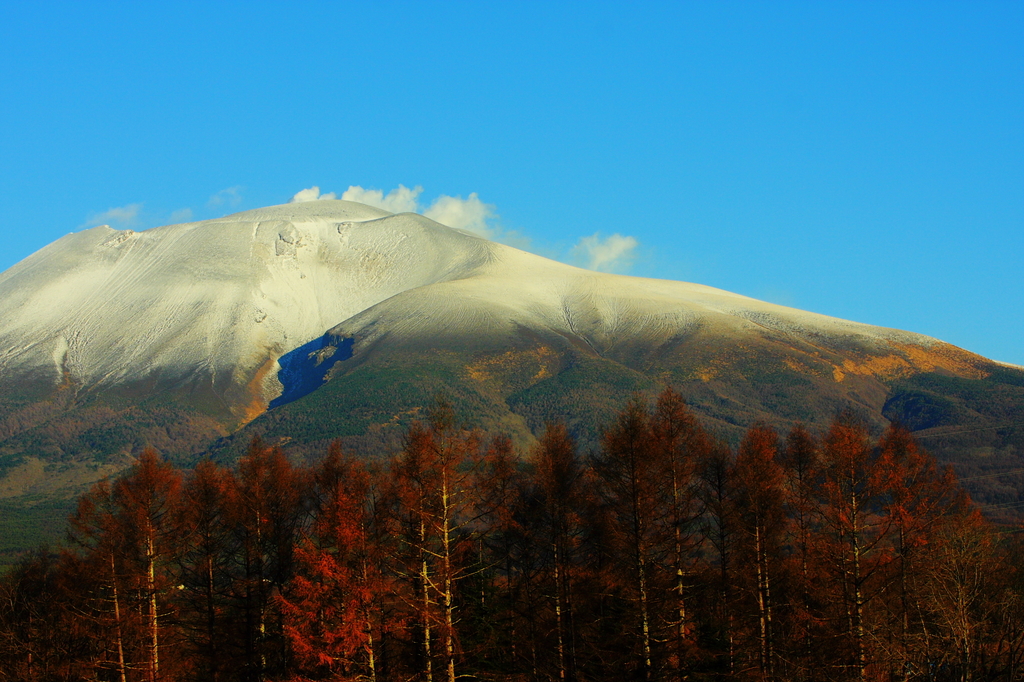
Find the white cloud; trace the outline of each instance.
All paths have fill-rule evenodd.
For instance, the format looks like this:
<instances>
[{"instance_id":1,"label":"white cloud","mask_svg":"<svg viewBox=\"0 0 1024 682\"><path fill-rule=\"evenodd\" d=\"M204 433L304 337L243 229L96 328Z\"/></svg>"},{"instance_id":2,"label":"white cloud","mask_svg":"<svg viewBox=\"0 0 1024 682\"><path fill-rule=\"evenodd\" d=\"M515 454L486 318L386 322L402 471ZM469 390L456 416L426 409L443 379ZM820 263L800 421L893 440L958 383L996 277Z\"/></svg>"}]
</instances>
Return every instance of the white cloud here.
<instances>
[{"instance_id":1,"label":"white cloud","mask_svg":"<svg viewBox=\"0 0 1024 682\"><path fill-rule=\"evenodd\" d=\"M301 190L294 195L289 201L289 203L297 203L320 200L332 200L337 198L335 193L331 192L324 194L320 194L320 189L318 185L313 187Z\"/></svg>"},{"instance_id":2,"label":"white cloud","mask_svg":"<svg viewBox=\"0 0 1024 682\"><path fill-rule=\"evenodd\" d=\"M179 209L172 212L169 217L170 224L182 223L190 221L193 216L193 211L189 208L185 208Z\"/></svg>"},{"instance_id":3,"label":"white cloud","mask_svg":"<svg viewBox=\"0 0 1024 682\"><path fill-rule=\"evenodd\" d=\"M425 210L419 203L419 198L423 191L422 185L411 188L401 185L385 194L382 190L351 186L340 196L342 200L357 202L382 209L392 213L416 212L447 226L472 232L486 238L512 244L522 249L529 243L529 239L518 233L504 230L492 224L497 215L495 206L482 201L476 193L470 193L467 199L445 195L438 196ZM318 185L295 193L290 202L314 201L320 199L335 199L335 193L321 194Z\"/></svg>"},{"instance_id":4,"label":"white cloud","mask_svg":"<svg viewBox=\"0 0 1024 682\"><path fill-rule=\"evenodd\" d=\"M482 202L476 193L471 193L467 199L443 195L434 200L429 207L424 210L419 204L418 199L424 189L419 185L411 189L400 184L397 189L391 190L386 196L382 190L351 186L340 196L344 200L353 201L384 209L392 213L417 212L431 219L450 227L466 230L492 239L494 231L487 221L496 217L495 206Z\"/></svg>"},{"instance_id":5,"label":"white cloud","mask_svg":"<svg viewBox=\"0 0 1024 682\"><path fill-rule=\"evenodd\" d=\"M207 203L208 207L213 208L222 206L235 207L239 206L242 200L241 192L245 189L243 186L237 185L219 191L210 197Z\"/></svg>"},{"instance_id":6,"label":"white cloud","mask_svg":"<svg viewBox=\"0 0 1024 682\"><path fill-rule=\"evenodd\" d=\"M429 218L450 227L466 230L488 238L492 236L493 231L486 221L490 218L495 217L495 206L481 201L475 191L466 199L444 195L437 198L423 214Z\"/></svg>"},{"instance_id":7,"label":"white cloud","mask_svg":"<svg viewBox=\"0 0 1024 682\"><path fill-rule=\"evenodd\" d=\"M575 261L590 269L606 272L626 271L632 263L638 243L634 237L617 234L613 234L603 239L598 232L593 235L581 238L571 251Z\"/></svg>"},{"instance_id":8,"label":"white cloud","mask_svg":"<svg viewBox=\"0 0 1024 682\"><path fill-rule=\"evenodd\" d=\"M356 202L383 209L392 213L411 212L419 212L418 199L423 190L422 186L417 186L411 189L400 184L398 188L391 191L385 196L382 190L366 189L360 186L351 186L342 194L341 199Z\"/></svg>"},{"instance_id":9,"label":"white cloud","mask_svg":"<svg viewBox=\"0 0 1024 682\"><path fill-rule=\"evenodd\" d=\"M102 213L91 214L87 219L80 227L90 227L105 224L125 228L130 227L136 224L143 203L135 203L119 207L113 207Z\"/></svg>"}]
</instances>

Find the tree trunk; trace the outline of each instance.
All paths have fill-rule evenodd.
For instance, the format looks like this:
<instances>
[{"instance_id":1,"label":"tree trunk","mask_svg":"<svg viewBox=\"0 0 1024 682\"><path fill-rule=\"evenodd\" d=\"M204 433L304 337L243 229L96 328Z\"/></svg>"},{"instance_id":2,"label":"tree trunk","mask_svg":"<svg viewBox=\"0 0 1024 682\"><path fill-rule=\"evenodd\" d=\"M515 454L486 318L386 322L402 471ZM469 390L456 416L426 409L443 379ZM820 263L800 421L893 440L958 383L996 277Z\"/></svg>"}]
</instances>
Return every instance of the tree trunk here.
<instances>
[{"instance_id":1,"label":"tree trunk","mask_svg":"<svg viewBox=\"0 0 1024 682\"><path fill-rule=\"evenodd\" d=\"M554 560L555 606L557 643L557 654L559 677L563 681L567 679L567 673L565 659L565 636L562 604L564 598L560 563L561 559L557 541L553 545Z\"/></svg>"},{"instance_id":2,"label":"tree trunk","mask_svg":"<svg viewBox=\"0 0 1024 682\"><path fill-rule=\"evenodd\" d=\"M206 662L209 667L210 678L215 682L218 678L218 669L216 653L216 615L214 597L214 585L213 562L212 556L206 556L206 582L205 586L207 651L208 658Z\"/></svg>"},{"instance_id":3,"label":"tree trunk","mask_svg":"<svg viewBox=\"0 0 1024 682\"><path fill-rule=\"evenodd\" d=\"M421 586L421 618L423 633L424 678L426 682L433 682L433 673L431 643L431 628L430 623L431 613L430 580L428 560L428 555L425 548L426 536L426 522L421 518L420 522L421 558L420 578Z\"/></svg>"},{"instance_id":4,"label":"tree trunk","mask_svg":"<svg viewBox=\"0 0 1024 682\"><path fill-rule=\"evenodd\" d=\"M647 585L647 573L645 563L642 558L638 562L638 577L641 614L641 624L642 636L644 681L651 681L652 675L651 634Z\"/></svg>"},{"instance_id":5,"label":"tree trunk","mask_svg":"<svg viewBox=\"0 0 1024 682\"><path fill-rule=\"evenodd\" d=\"M115 565L115 560L112 550L109 556L111 575L112 596L114 608L115 628L118 659L118 671L120 682L126 682L126 667L123 642L123 633L120 604Z\"/></svg>"},{"instance_id":6,"label":"tree trunk","mask_svg":"<svg viewBox=\"0 0 1024 682\"><path fill-rule=\"evenodd\" d=\"M687 633L687 616L685 592L685 577L682 520L679 514L681 499L680 485L675 467L673 467L672 474L673 500L673 508L675 513L674 524L674 558L676 577L676 607L678 622L675 630L676 638L676 645L677 669L682 669Z\"/></svg>"},{"instance_id":7,"label":"tree trunk","mask_svg":"<svg viewBox=\"0 0 1024 682\"><path fill-rule=\"evenodd\" d=\"M445 620L445 650L447 682L455 682L454 615L453 585L451 543L451 504L448 475L446 471L442 473L442 568L444 572L443 581L443 596Z\"/></svg>"},{"instance_id":8,"label":"tree trunk","mask_svg":"<svg viewBox=\"0 0 1024 682\"><path fill-rule=\"evenodd\" d=\"M159 674L159 629L155 561L155 552L153 530L149 527L146 534L146 552L147 578L149 635L150 663L149 677L151 682L158 682Z\"/></svg>"},{"instance_id":9,"label":"tree trunk","mask_svg":"<svg viewBox=\"0 0 1024 682\"><path fill-rule=\"evenodd\" d=\"M863 599L861 567L861 554L859 520L857 512L858 498L854 491L851 501L851 517L853 561L853 597L854 601L853 620L855 648L855 660L857 677L863 682L867 680L863 617L864 604Z\"/></svg>"}]
</instances>

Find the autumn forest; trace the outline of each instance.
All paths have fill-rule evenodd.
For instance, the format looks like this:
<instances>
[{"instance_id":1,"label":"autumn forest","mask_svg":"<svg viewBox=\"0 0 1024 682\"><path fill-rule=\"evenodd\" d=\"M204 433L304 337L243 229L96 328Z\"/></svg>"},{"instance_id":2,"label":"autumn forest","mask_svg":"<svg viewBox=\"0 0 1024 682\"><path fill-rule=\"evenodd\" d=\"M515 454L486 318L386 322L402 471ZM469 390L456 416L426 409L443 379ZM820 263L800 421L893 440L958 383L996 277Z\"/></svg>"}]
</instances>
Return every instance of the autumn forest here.
<instances>
[{"instance_id":1,"label":"autumn forest","mask_svg":"<svg viewBox=\"0 0 1024 682\"><path fill-rule=\"evenodd\" d=\"M508 437L467 430L443 399L406 434L403 448L387 461L364 462L334 444L315 463L294 463L278 448L255 439L242 459L230 467L207 461L182 472L148 449L119 480L101 482L79 500L65 549L40 549L0 580L0 680L108 680L112 682L314 680L453 682L457 680L1018 680L1024 673L1024 579L1019 538L1011 528L991 526L961 490L951 470L943 469L897 424L876 439L851 415L838 415L825 433L753 426L735 449L705 430L676 392L666 389L652 405L635 398L605 429L599 450L582 453L564 426L551 423L530 453L517 452Z\"/></svg>"}]
</instances>

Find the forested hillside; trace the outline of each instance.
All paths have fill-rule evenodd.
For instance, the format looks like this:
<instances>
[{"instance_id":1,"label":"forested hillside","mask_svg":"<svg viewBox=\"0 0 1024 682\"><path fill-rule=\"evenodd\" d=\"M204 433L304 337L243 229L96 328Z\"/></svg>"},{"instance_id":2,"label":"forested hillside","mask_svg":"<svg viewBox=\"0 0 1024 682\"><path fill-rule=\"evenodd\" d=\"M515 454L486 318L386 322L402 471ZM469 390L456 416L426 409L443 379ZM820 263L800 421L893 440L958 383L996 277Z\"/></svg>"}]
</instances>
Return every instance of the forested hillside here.
<instances>
[{"instance_id":1,"label":"forested hillside","mask_svg":"<svg viewBox=\"0 0 1024 682\"><path fill-rule=\"evenodd\" d=\"M407 432L402 450L389 460L367 464L334 445L313 464L298 463L257 439L233 468L207 461L190 470L178 470L150 449L118 480L100 482L77 503L68 551L40 550L4 578L0 588L0 680L447 680L914 680L1019 679L1024 646L1024 578L1014 529L989 526L955 480L899 426L892 426L875 442L853 416L838 416L823 434L753 425L735 450L708 433L677 393L666 389L652 406L635 399L605 427L599 449L582 454L564 426L551 423L530 453L517 453L507 436L464 429L450 407L441 401Z\"/></svg>"}]
</instances>

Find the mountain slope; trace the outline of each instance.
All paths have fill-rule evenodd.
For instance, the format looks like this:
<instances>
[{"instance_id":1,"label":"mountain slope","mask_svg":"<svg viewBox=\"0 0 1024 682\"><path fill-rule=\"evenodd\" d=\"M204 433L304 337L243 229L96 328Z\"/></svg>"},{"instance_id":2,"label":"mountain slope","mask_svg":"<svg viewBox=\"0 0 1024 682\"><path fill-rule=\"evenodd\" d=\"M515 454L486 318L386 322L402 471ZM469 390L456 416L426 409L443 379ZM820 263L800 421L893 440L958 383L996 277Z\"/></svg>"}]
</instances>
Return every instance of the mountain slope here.
<instances>
[{"instance_id":1,"label":"mountain slope","mask_svg":"<svg viewBox=\"0 0 1024 682\"><path fill-rule=\"evenodd\" d=\"M475 425L508 431L525 447L549 419L566 418L585 446L597 444L599 427L633 395L673 383L722 436L731 440L756 420L787 428L798 421L819 428L839 410L852 410L876 427L898 417L928 429L933 449L964 462L983 450L993 463L1019 458L1024 374L926 336L807 313L695 284L603 274L575 268L479 238L412 214L394 215L352 202L318 201L254 210L215 220L130 232L101 227L66 236L0 275L0 475L0 498L68 495L89 481L124 466L146 444L185 462L209 451L231 458L255 432L311 455L336 436L369 455L394 448L403 430L442 389ZM943 438L943 431L969 428L986 439Z\"/></svg>"},{"instance_id":2,"label":"mountain slope","mask_svg":"<svg viewBox=\"0 0 1024 682\"><path fill-rule=\"evenodd\" d=\"M598 428L634 392L650 391L667 382L679 386L698 410L730 438L757 420L787 428L797 422L823 425L840 409L852 410L880 426L892 381L928 372L982 381L994 363L934 339L915 334L854 323L765 303L700 285L608 275L572 268L499 246L494 257L470 276L413 289L377 304L331 329L317 351L295 361L293 372L328 378L328 384L293 408L262 416L252 428L282 438L298 421L320 423L306 430L348 437L389 422L353 417L376 389L380 405L390 401L389 420L404 413L410 416L431 397L429 387L438 386L465 398L467 411L480 417L482 427L513 429L524 443L553 416L579 423L576 435L596 445ZM429 367L436 376L411 392L402 387ZM314 417L320 404L346 407ZM346 348L335 356L333 347Z\"/></svg>"},{"instance_id":3,"label":"mountain slope","mask_svg":"<svg viewBox=\"0 0 1024 682\"><path fill-rule=\"evenodd\" d=\"M209 401L204 408L229 428L256 416L279 391L274 362L282 354L322 334L326 328L396 293L458 275L487 254L481 240L434 225L424 226L418 216L396 216L352 202L329 201L251 211L216 220L157 228L143 232L117 231L104 226L66 236L0 275L0 370L6 376L48 384L66 383L92 391L143 384L164 389L184 389Z\"/></svg>"}]
</instances>

